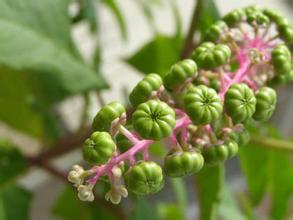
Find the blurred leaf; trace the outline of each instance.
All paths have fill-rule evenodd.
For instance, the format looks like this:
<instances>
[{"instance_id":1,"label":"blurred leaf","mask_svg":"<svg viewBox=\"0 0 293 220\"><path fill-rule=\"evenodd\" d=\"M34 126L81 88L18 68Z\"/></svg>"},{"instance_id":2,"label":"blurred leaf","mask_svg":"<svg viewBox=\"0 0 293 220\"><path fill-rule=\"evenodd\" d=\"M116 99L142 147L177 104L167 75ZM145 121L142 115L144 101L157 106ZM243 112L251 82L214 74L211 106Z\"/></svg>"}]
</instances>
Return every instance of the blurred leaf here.
<instances>
[{"instance_id":1,"label":"blurred leaf","mask_svg":"<svg viewBox=\"0 0 293 220\"><path fill-rule=\"evenodd\" d=\"M3 220L29 220L29 215L31 196L32 198L31 193L17 186L8 186L10 187L6 187L3 191L0 191L0 219Z\"/></svg>"},{"instance_id":2,"label":"blurred leaf","mask_svg":"<svg viewBox=\"0 0 293 220\"><path fill-rule=\"evenodd\" d=\"M152 220L156 220L158 219L157 214L154 210L154 209L148 201L144 199L138 199L135 203L134 202L135 206L134 210L130 213L129 220L146 220L150 219Z\"/></svg>"},{"instance_id":3,"label":"blurred leaf","mask_svg":"<svg viewBox=\"0 0 293 220\"><path fill-rule=\"evenodd\" d=\"M162 141L158 141L156 142L155 142L151 145L150 146L149 150L151 155L157 156L160 157L164 157L167 153L167 151L165 149L164 143L160 142Z\"/></svg>"},{"instance_id":4,"label":"blurred leaf","mask_svg":"<svg viewBox=\"0 0 293 220\"><path fill-rule=\"evenodd\" d=\"M75 19L78 21L83 19L87 21L89 24L92 32L98 31L97 30L97 18L96 14L95 1L93 0L79 0L80 9L79 13Z\"/></svg>"},{"instance_id":5,"label":"blurred leaf","mask_svg":"<svg viewBox=\"0 0 293 220\"><path fill-rule=\"evenodd\" d=\"M254 206L257 206L261 201L266 192L272 197L271 214L272 219L284 219L288 209L288 204L293 195L293 165L287 152L282 152L271 149L264 146L255 145L251 143L240 150L240 157L241 167L245 176L251 199ZM270 127L263 127L262 131L267 130L267 135L276 138L280 137L279 133L274 129ZM257 129L253 129L254 134L259 133ZM257 169L257 175L255 174Z\"/></svg>"},{"instance_id":6,"label":"blurred leaf","mask_svg":"<svg viewBox=\"0 0 293 220\"><path fill-rule=\"evenodd\" d=\"M194 21L195 28L196 32L198 30L200 33L202 38L205 32L213 23L221 18L220 15L219 11L216 4L214 0L198 0L197 3L198 4L197 7L198 7L196 11L196 21Z\"/></svg>"},{"instance_id":7,"label":"blurred leaf","mask_svg":"<svg viewBox=\"0 0 293 220\"><path fill-rule=\"evenodd\" d=\"M113 214L108 212L94 203L89 203L80 201L77 196L77 192L74 191L73 188L67 186L56 201L52 210L53 214L57 217L64 220L95 220L99 219L104 220L113 220L117 219L113 216Z\"/></svg>"},{"instance_id":8,"label":"blurred leaf","mask_svg":"<svg viewBox=\"0 0 293 220\"><path fill-rule=\"evenodd\" d=\"M241 211L238 206L237 203L233 197L233 196L229 190L228 187L223 187L223 193L221 201L219 208L219 215L224 219L230 219L241 220L245 220L246 218Z\"/></svg>"},{"instance_id":9,"label":"blurred leaf","mask_svg":"<svg viewBox=\"0 0 293 220\"><path fill-rule=\"evenodd\" d=\"M70 34L69 17L67 13L69 0L60 1L58 0L41 0L43 1L29 0L25 1L21 0L9 0L11 1L0 0L0 64L16 70L20 70L24 69L33 71L37 74L50 74L50 80L53 80L55 87L60 87L69 94L79 92L86 91L90 89L98 89L105 88L105 81L81 61L74 51L72 42L70 38Z\"/></svg>"},{"instance_id":10,"label":"blurred leaf","mask_svg":"<svg viewBox=\"0 0 293 220\"><path fill-rule=\"evenodd\" d=\"M13 179L24 171L25 171L27 167L27 163L25 159L19 151L9 143L3 140L0 140L0 187L2 187L6 185L11 182L12 182Z\"/></svg>"},{"instance_id":11,"label":"blurred leaf","mask_svg":"<svg viewBox=\"0 0 293 220\"><path fill-rule=\"evenodd\" d=\"M133 55L126 60L128 64L132 66L143 73L147 74L152 72L156 72L162 76L167 72L171 65L175 63L178 59L178 55L182 46L182 39L161 35L157 35L154 39L149 42L140 49Z\"/></svg>"},{"instance_id":12,"label":"blurred leaf","mask_svg":"<svg viewBox=\"0 0 293 220\"><path fill-rule=\"evenodd\" d=\"M170 178L170 181L172 185L174 193L175 193L176 197L177 204L176 209L177 209L176 212L177 213L184 217L178 219L185 219L188 205L188 197L187 195L185 183L183 179L181 178Z\"/></svg>"},{"instance_id":13,"label":"blurred leaf","mask_svg":"<svg viewBox=\"0 0 293 220\"><path fill-rule=\"evenodd\" d=\"M117 3L119 1L115 0L97 0L100 1L111 10L116 19L117 23L119 27L122 38L125 40L127 39L127 30L125 21L121 11Z\"/></svg>"},{"instance_id":14,"label":"blurred leaf","mask_svg":"<svg viewBox=\"0 0 293 220\"><path fill-rule=\"evenodd\" d=\"M196 175L195 175L198 198L200 209L200 220L216 220L218 213L218 208L222 194L222 188L224 180L224 170L223 163L219 165L211 166L206 166Z\"/></svg>"},{"instance_id":15,"label":"blurred leaf","mask_svg":"<svg viewBox=\"0 0 293 220\"><path fill-rule=\"evenodd\" d=\"M186 213L182 213L182 212L178 207L176 204L168 204L160 203L157 208L158 210L159 219L162 220L182 220L186 219L185 215L184 214Z\"/></svg>"},{"instance_id":16,"label":"blurred leaf","mask_svg":"<svg viewBox=\"0 0 293 220\"><path fill-rule=\"evenodd\" d=\"M0 119L15 128L22 131L37 137L56 137L57 128L56 127L53 116L49 110L50 109L47 102L51 102L49 98L41 85L37 83L32 83L35 81L30 73L22 71L14 71L10 69L0 67L0 107ZM53 95L54 91L50 94Z\"/></svg>"}]
</instances>

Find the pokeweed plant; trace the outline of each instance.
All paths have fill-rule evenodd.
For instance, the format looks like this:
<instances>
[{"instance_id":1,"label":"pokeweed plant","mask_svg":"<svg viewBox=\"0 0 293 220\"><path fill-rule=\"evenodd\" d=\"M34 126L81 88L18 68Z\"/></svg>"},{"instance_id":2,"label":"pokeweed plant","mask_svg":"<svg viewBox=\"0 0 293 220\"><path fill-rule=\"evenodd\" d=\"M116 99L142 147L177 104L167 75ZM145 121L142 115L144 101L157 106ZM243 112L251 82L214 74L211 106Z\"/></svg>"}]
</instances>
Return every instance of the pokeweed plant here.
<instances>
[{"instance_id":1,"label":"pokeweed plant","mask_svg":"<svg viewBox=\"0 0 293 220\"><path fill-rule=\"evenodd\" d=\"M110 190L106 193L105 198L115 204L119 203L122 197L127 197L129 191L140 196L156 193L163 188L165 176L174 177L181 177L194 174L201 171L204 166L215 166L237 155L239 147L243 147L248 143L250 136L246 125L251 121L266 122L272 115L276 107L277 97L273 85L284 84L293 79L292 60L289 46L293 44L293 30L286 19L273 10L252 6L246 8L233 10L224 16L207 30L200 45L196 47L189 59L185 59L175 63L163 77L155 73L148 74L134 87L129 96L132 107L128 110L121 104L117 102L112 102L102 107L95 116L92 124L93 132L83 145L83 157L92 167L86 170L79 165L74 165L68 175L68 179L77 189L79 199L85 201L94 201L93 188L101 178L106 178L111 184ZM158 141L162 141L169 152L162 161L162 166L151 159L149 152L150 146Z\"/></svg>"}]
</instances>

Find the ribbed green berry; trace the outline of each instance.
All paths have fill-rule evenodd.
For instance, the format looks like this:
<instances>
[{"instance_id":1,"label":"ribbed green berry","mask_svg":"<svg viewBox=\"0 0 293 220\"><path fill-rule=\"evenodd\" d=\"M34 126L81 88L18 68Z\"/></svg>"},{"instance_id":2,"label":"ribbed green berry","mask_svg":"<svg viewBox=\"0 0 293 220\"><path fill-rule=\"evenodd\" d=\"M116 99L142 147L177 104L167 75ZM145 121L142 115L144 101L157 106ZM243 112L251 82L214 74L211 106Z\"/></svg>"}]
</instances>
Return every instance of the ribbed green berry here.
<instances>
[{"instance_id":1,"label":"ribbed green berry","mask_svg":"<svg viewBox=\"0 0 293 220\"><path fill-rule=\"evenodd\" d=\"M83 146L83 156L86 161L91 164L98 165L106 163L113 155L116 149L116 145L111 136L108 132L102 132L96 131L87 139L86 140Z\"/></svg>"},{"instance_id":2,"label":"ribbed green berry","mask_svg":"<svg viewBox=\"0 0 293 220\"><path fill-rule=\"evenodd\" d=\"M251 118L255 111L256 101L256 99L252 90L245 84L240 83L236 83L231 86L228 90L225 95L225 101L224 103L225 109L228 114L233 120L233 121L237 123L240 122L244 122L250 118Z\"/></svg>"},{"instance_id":3,"label":"ribbed green berry","mask_svg":"<svg viewBox=\"0 0 293 220\"><path fill-rule=\"evenodd\" d=\"M181 85L188 79L192 77L196 77L197 75L197 66L195 62L193 60L189 59L185 59L185 60L180 61L173 65L167 73L163 79L165 88L166 88L169 90L173 90L177 88Z\"/></svg>"},{"instance_id":4,"label":"ribbed green berry","mask_svg":"<svg viewBox=\"0 0 293 220\"><path fill-rule=\"evenodd\" d=\"M293 42L293 28L289 25L279 25L278 27L278 31L281 38L288 44L292 44Z\"/></svg>"},{"instance_id":5,"label":"ribbed green berry","mask_svg":"<svg viewBox=\"0 0 293 220\"><path fill-rule=\"evenodd\" d=\"M209 87L213 89L218 92L219 92L221 84L220 80L216 79L211 79L209 82Z\"/></svg>"},{"instance_id":6,"label":"ribbed green berry","mask_svg":"<svg viewBox=\"0 0 293 220\"><path fill-rule=\"evenodd\" d=\"M213 69L222 65L226 64L231 56L231 52L230 48L226 45L222 44L219 44L215 45L214 43L210 42L206 42L202 44L197 48L195 50L192 54L192 59L197 63L200 68L208 70Z\"/></svg>"},{"instance_id":7,"label":"ribbed green berry","mask_svg":"<svg viewBox=\"0 0 293 220\"><path fill-rule=\"evenodd\" d=\"M289 24L288 20L281 15L277 12L273 10L269 9L264 9L263 12L271 21L275 22L277 26L288 25L289 25Z\"/></svg>"},{"instance_id":8,"label":"ribbed green berry","mask_svg":"<svg viewBox=\"0 0 293 220\"><path fill-rule=\"evenodd\" d=\"M159 90L163 82L161 78L158 74L152 73L144 77L134 88L130 94L129 99L131 104L135 107L136 107L140 104L147 101L150 97L152 93L153 92Z\"/></svg>"},{"instance_id":9,"label":"ribbed green berry","mask_svg":"<svg viewBox=\"0 0 293 220\"><path fill-rule=\"evenodd\" d=\"M180 177L188 175L191 175L197 172L202 168L204 164L204 160L202 155L198 152L171 152L165 157L164 164L164 170L166 174L167 175L171 177Z\"/></svg>"},{"instance_id":10,"label":"ribbed green berry","mask_svg":"<svg viewBox=\"0 0 293 220\"><path fill-rule=\"evenodd\" d=\"M290 51L286 45L279 45L275 47L272 52L272 62L275 70L278 75L286 75L290 73L292 67L291 60L291 55Z\"/></svg>"},{"instance_id":11,"label":"ribbed green berry","mask_svg":"<svg viewBox=\"0 0 293 220\"><path fill-rule=\"evenodd\" d=\"M236 131L236 132L238 136L238 138L236 142L237 142L239 147L240 147L244 146L248 144L250 140L250 133L244 128L243 127L242 131Z\"/></svg>"},{"instance_id":12,"label":"ribbed green berry","mask_svg":"<svg viewBox=\"0 0 293 220\"><path fill-rule=\"evenodd\" d=\"M204 36L204 40L207 41L216 42L227 29L228 31L228 27L227 24L223 21L217 21L215 24L211 25L211 26L206 32Z\"/></svg>"},{"instance_id":13,"label":"ribbed green berry","mask_svg":"<svg viewBox=\"0 0 293 220\"><path fill-rule=\"evenodd\" d=\"M271 21L270 20L268 16L264 14L261 10L256 7L249 7L245 9L247 23L251 23L255 22L260 25L267 24Z\"/></svg>"},{"instance_id":14,"label":"ribbed green berry","mask_svg":"<svg viewBox=\"0 0 293 220\"><path fill-rule=\"evenodd\" d=\"M269 87L263 87L259 89L255 96L256 98L256 110L253 116L254 119L260 121L267 121L272 115L275 109L277 100L277 96L275 90Z\"/></svg>"},{"instance_id":15,"label":"ribbed green berry","mask_svg":"<svg viewBox=\"0 0 293 220\"><path fill-rule=\"evenodd\" d=\"M118 133L115 138L116 144L120 152L122 152L122 153L126 151L132 146L133 146L133 143L121 133Z\"/></svg>"},{"instance_id":16,"label":"ribbed green berry","mask_svg":"<svg viewBox=\"0 0 293 220\"><path fill-rule=\"evenodd\" d=\"M109 131L110 127L111 129L111 124L114 120L118 118L124 113L125 113L125 109L123 105L119 103L114 101L102 107L95 117L92 124L92 127L94 131Z\"/></svg>"},{"instance_id":17,"label":"ribbed green berry","mask_svg":"<svg viewBox=\"0 0 293 220\"><path fill-rule=\"evenodd\" d=\"M231 158L237 155L238 151L238 145L236 141L229 139L224 142L224 143L226 146L228 150L228 158Z\"/></svg>"},{"instance_id":18,"label":"ribbed green berry","mask_svg":"<svg viewBox=\"0 0 293 220\"><path fill-rule=\"evenodd\" d=\"M208 146L203 148L202 154L204 158L205 164L210 165L215 165L219 163L223 162L229 158L229 150L227 146L223 143L221 144L217 144Z\"/></svg>"},{"instance_id":19,"label":"ribbed green berry","mask_svg":"<svg viewBox=\"0 0 293 220\"><path fill-rule=\"evenodd\" d=\"M175 125L175 113L173 109L165 103L161 101L154 100L150 100L146 102L139 105L135 111L132 116L134 129L138 132L141 137L146 139L159 140L170 135Z\"/></svg>"},{"instance_id":20,"label":"ribbed green berry","mask_svg":"<svg viewBox=\"0 0 293 220\"><path fill-rule=\"evenodd\" d=\"M189 89L184 98L184 104L186 111L195 124L199 125L200 124L202 125L212 123L216 121L220 116L222 112L222 106L220 98L214 89L208 87L203 85L199 85L201 86L194 86L190 88Z\"/></svg>"},{"instance_id":21,"label":"ribbed green berry","mask_svg":"<svg viewBox=\"0 0 293 220\"><path fill-rule=\"evenodd\" d=\"M126 179L127 188L132 192L140 196L143 196L155 193L162 189L163 185L164 185L163 174L161 167L159 165L152 161L140 161L134 166L129 169L126 173L125 179Z\"/></svg>"},{"instance_id":22,"label":"ribbed green berry","mask_svg":"<svg viewBox=\"0 0 293 220\"><path fill-rule=\"evenodd\" d=\"M244 19L245 15L245 13L243 9L235 9L224 16L223 19L227 24L229 26L233 26L238 23L239 23Z\"/></svg>"}]
</instances>

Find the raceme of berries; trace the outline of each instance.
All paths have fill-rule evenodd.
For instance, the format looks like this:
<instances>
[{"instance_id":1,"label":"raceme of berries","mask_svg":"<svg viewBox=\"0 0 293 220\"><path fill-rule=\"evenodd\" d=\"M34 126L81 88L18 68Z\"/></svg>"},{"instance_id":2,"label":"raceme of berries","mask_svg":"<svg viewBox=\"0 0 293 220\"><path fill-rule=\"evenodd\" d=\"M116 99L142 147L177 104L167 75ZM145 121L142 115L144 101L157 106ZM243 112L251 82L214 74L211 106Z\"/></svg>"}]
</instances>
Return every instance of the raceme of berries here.
<instances>
[{"instance_id":1,"label":"raceme of berries","mask_svg":"<svg viewBox=\"0 0 293 220\"><path fill-rule=\"evenodd\" d=\"M140 196L156 193L162 189L165 176L174 177L181 177L195 174L201 170L203 166L212 166L223 162L237 155L238 149L249 143L250 135L246 128L250 122L257 123L269 120L275 109L277 101L276 91L271 86L286 83L293 79L292 60L290 48L293 43L293 30L288 21L275 11L252 6L230 12L210 27L203 36L201 44L195 49L190 58L179 61L170 67L169 71L160 75L155 73L148 74L137 84L131 92L129 98L132 107L127 111L123 105L117 102L112 102L102 107L96 115L92 123L93 131L92 135L84 141L83 152L84 159L93 167L86 169L78 165L74 165L68 175L68 179L77 189L79 198L84 201L94 201L94 188L100 178L107 179L110 185L109 191L105 195L105 199L115 204L119 203L121 199L131 193ZM149 147L155 143L159 143L162 147L166 146L166 154L163 160L154 162L149 154Z\"/></svg>"}]
</instances>

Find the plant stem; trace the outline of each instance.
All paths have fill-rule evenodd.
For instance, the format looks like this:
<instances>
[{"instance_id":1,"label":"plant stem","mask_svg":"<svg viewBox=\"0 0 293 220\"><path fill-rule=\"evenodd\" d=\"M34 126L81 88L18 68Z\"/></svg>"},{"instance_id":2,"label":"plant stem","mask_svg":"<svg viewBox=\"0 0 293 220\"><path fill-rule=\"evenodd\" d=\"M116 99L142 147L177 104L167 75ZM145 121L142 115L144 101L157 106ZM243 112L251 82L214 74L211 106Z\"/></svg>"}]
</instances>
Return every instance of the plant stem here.
<instances>
[{"instance_id":1,"label":"plant stem","mask_svg":"<svg viewBox=\"0 0 293 220\"><path fill-rule=\"evenodd\" d=\"M291 141L281 140L269 137L266 137L258 135L252 135L251 138L251 143L252 143L260 147L268 148L276 150L289 151L293 152L293 142Z\"/></svg>"},{"instance_id":2,"label":"plant stem","mask_svg":"<svg viewBox=\"0 0 293 220\"><path fill-rule=\"evenodd\" d=\"M195 5L194 11L192 16L191 21L187 35L182 52L181 53L180 58L183 59L189 57L189 56L191 52L194 47L194 44L193 39L195 31L198 29L199 23L200 20L198 19L200 16L202 11L202 7L204 3L204 0L197 0L197 2Z\"/></svg>"}]
</instances>

